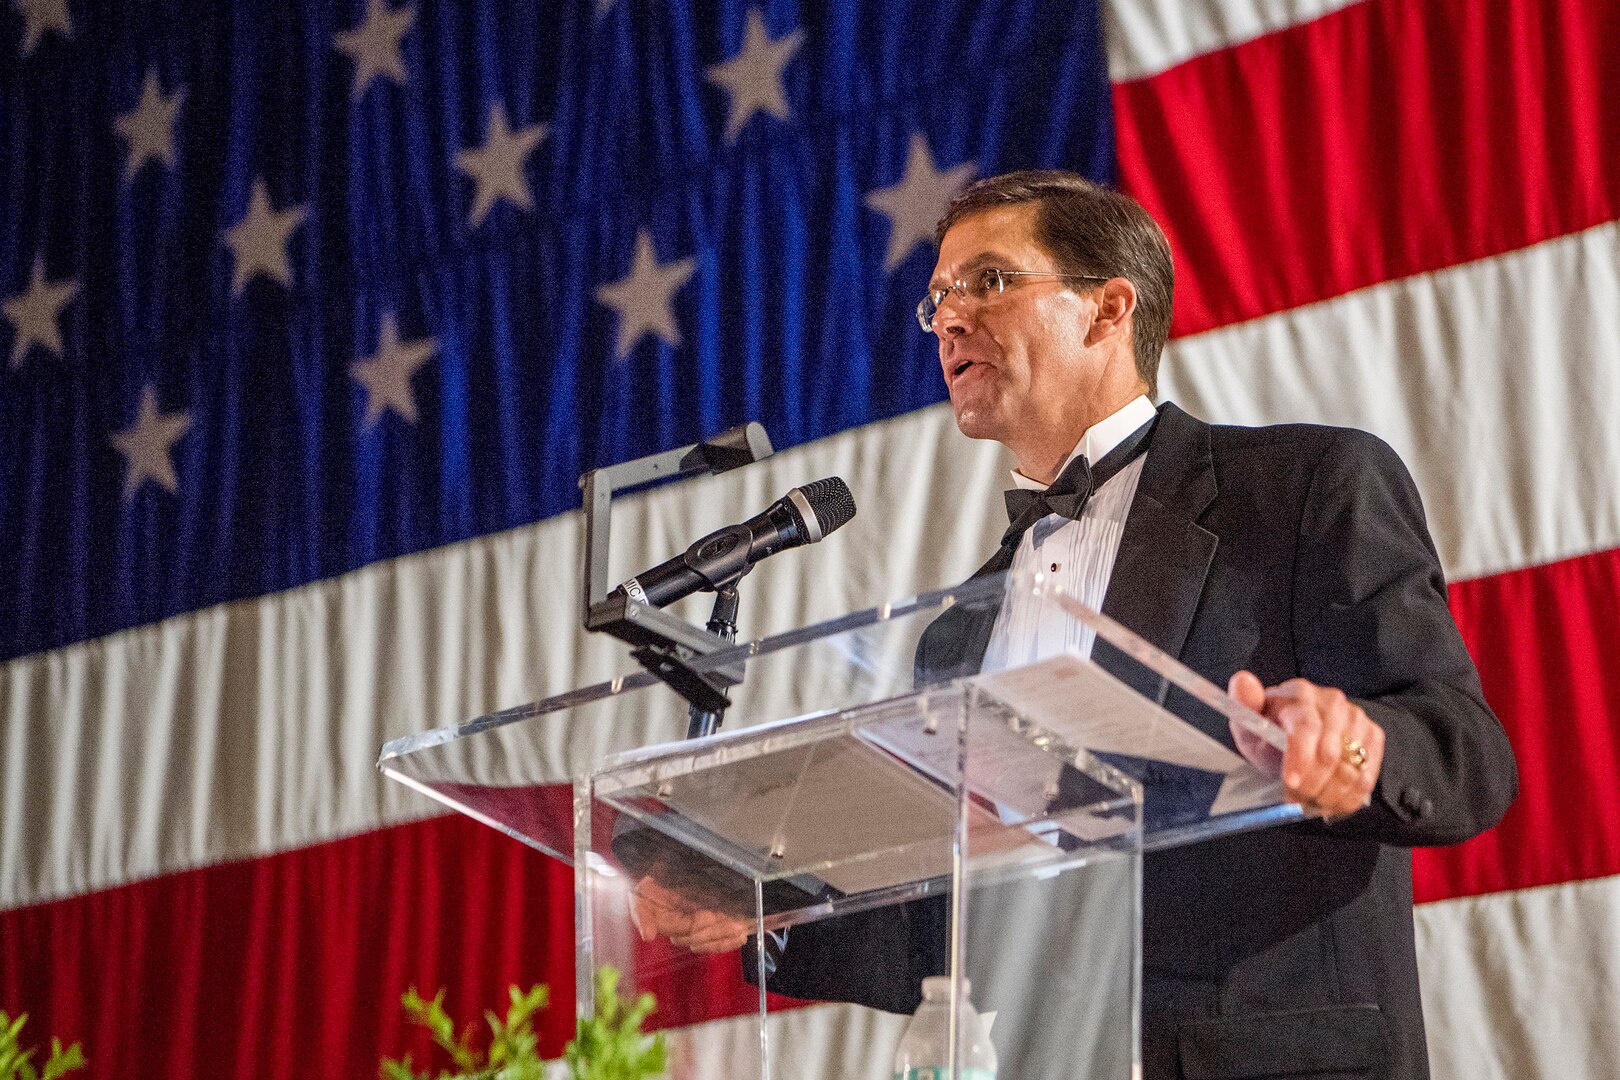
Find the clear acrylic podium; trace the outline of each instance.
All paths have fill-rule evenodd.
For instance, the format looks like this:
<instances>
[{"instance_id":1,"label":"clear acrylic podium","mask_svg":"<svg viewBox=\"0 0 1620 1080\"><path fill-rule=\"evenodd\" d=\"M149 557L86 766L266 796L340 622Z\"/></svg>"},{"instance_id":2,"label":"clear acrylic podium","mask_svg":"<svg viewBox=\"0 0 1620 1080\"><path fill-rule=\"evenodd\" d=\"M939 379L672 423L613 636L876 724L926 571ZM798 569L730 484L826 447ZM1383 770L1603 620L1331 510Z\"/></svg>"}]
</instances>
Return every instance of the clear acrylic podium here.
<instances>
[{"instance_id":1,"label":"clear acrylic podium","mask_svg":"<svg viewBox=\"0 0 1620 1080\"><path fill-rule=\"evenodd\" d=\"M593 973L607 965L620 972L620 993L652 992L659 1003L649 1026L670 1030L672 1075L771 1080L879 1080L886 1077L923 975L952 975L955 994L967 988L997 1051L1000 1078L1132 1077L1137 1071L1142 852L1297 817L1273 773L1285 742L1279 730L1161 652L1042 581L998 575L691 660L693 670L733 683L723 731L686 741L687 703L646 672L387 744L378 767L388 775L575 867L578 1011L593 1014ZM1010 657L990 632L999 612L1017 602L1040 615L1042 657ZM981 1079L959 1067L961 1039L937 1076ZM674 940L649 936L653 924L675 929Z\"/></svg>"}]
</instances>

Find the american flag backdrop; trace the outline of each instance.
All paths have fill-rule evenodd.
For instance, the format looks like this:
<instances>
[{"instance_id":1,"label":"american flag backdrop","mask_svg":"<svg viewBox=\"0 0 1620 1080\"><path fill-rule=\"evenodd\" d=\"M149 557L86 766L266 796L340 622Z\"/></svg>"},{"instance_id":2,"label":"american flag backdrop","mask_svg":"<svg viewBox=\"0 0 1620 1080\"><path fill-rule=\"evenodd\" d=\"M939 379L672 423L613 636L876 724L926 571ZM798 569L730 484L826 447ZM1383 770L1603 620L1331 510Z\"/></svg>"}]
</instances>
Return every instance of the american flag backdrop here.
<instances>
[{"instance_id":1,"label":"american flag backdrop","mask_svg":"<svg viewBox=\"0 0 1620 1080\"><path fill-rule=\"evenodd\" d=\"M457 1016L500 1005L508 983L552 985L542 1042L555 1055L572 1030L572 878L566 869L375 774L381 743L625 671L621 649L578 630L578 473L760 419L784 453L752 469L630 497L616 516L615 572L627 575L798 483L835 472L850 481L862 515L827 543L771 561L750 578L742 633L761 634L961 579L993 545L1005 459L955 435L932 347L909 313L929 276L932 224L949 196L974 177L1035 165L1072 168L1136 194L1167 228L1177 261L1177 304L1161 395L1216 423L1314 421L1366 427L1396 446L1420 484L1462 631L1518 753L1524 793L1499 828L1459 848L1417 853L1417 928L1434 1071L1443 1078L1610 1078L1620 1069L1620 419L1620 7L1611 0L833 0L563 0L542 6L498 0L8 0L0 12L0 914L0 1009L31 1014L25 1037L83 1041L93 1077L358 1077L421 1043L396 1004L405 986L443 987ZM712 1077L747 999L726 965L703 994L664 1003L656 1022L697 1032L674 1075Z\"/></svg>"}]
</instances>

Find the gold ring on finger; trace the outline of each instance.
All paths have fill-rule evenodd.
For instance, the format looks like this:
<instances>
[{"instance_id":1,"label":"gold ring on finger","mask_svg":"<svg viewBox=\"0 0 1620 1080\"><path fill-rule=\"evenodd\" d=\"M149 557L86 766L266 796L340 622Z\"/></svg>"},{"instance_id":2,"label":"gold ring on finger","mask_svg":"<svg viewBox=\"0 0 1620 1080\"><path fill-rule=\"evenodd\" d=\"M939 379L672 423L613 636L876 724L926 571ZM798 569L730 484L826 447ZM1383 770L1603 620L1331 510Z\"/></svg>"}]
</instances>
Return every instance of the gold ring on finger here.
<instances>
[{"instance_id":1,"label":"gold ring on finger","mask_svg":"<svg viewBox=\"0 0 1620 1080\"><path fill-rule=\"evenodd\" d=\"M1342 742L1341 760L1359 772L1364 770L1369 757L1368 750L1360 740L1346 737Z\"/></svg>"}]
</instances>

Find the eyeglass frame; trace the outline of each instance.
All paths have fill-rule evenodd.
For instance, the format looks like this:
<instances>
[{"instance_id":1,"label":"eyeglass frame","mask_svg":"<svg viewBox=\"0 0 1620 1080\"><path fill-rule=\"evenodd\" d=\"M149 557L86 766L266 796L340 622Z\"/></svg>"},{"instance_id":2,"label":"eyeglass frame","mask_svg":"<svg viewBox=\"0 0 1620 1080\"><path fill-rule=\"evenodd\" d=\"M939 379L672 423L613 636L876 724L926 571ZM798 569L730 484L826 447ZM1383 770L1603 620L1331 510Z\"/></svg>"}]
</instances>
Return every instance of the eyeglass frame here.
<instances>
[{"instance_id":1,"label":"eyeglass frame","mask_svg":"<svg viewBox=\"0 0 1620 1080\"><path fill-rule=\"evenodd\" d=\"M1007 270L992 266L987 266L971 271L972 275L995 275L998 283L992 288L987 280L980 295L976 297L971 294L967 282L960 278L939 289L930 289L918 302L914 313L924 333L934 334L933 320L945 300L951 293L955 293L965 301L981 302L991 295L999 295L1006 290L1005 277L1033 277L1086 281L1101 284L1113 279L1104 276L1016 270ZM931 313L924 314L930 303L933 309Z\"/></svg>"}]
</instances>

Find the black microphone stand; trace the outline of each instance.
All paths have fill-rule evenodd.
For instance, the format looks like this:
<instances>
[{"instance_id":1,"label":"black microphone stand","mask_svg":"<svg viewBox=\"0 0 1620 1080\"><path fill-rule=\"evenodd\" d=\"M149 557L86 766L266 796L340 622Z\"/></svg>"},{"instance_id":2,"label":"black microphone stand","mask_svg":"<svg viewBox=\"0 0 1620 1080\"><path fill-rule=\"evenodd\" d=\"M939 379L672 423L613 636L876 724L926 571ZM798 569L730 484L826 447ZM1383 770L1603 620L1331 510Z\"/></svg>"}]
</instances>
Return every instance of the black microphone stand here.
<instances>
[{"instance_id":1,"label":"black microphone stand","mask_svg":"<svg viewBox=\"0 0 1620 1080\"><path fill-rule=\"evenodd\" d=\"M734 643L736 638L739 595L735 579L730 583L718 588L706 629L728 643ZM719 729L723 721L725 705L713 710L707 710L694 703L689 706L689 722L687 738L694 739L710 735Z\"/></svg>"}]
</instances>

